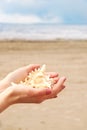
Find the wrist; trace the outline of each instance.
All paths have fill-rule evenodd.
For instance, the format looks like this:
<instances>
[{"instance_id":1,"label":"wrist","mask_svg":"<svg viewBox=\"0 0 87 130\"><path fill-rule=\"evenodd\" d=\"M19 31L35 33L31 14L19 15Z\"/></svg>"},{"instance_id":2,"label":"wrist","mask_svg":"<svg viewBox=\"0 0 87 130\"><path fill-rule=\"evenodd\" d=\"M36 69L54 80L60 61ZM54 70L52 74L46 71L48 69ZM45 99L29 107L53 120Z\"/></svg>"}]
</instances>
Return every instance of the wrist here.
<instances>
[{"instance_id":1,"label":"wrist","mask_svg":"<svg viewBox=\"0 0 87 130\"><path fill-rule=\"evenodd\" d=\"M13 99L11 98L12 96L11 97L12 93L12 90L9 88L11 87L8 88L4 91L0 93L0 112L2 112L3 111L11 105L13 104Z\"/></svg>"},{"instance_id":2,"label":"wrist","mask_svg":"<svg viewBox=\"0 0 87 130\"><path fill-rule=\"evenodd\" d=\"M6 88L10 86L10 82L5 78L1 80L0 83L0 92L1 92L6 89Z\"/></svg>"}]
</instances>

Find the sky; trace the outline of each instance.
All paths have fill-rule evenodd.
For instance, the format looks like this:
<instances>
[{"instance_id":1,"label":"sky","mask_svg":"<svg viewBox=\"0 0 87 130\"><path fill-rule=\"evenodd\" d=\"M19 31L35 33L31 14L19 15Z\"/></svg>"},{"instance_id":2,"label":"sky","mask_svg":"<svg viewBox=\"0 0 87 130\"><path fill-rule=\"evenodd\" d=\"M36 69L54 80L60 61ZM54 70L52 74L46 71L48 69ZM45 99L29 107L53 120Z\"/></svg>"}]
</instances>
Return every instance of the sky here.
<instances>
[{"instance_id":1,"label":"sky","mask_svg":"<svg viewBox=\"0 0 87 130\"><path fill-rule=\"evenodd\" d=\"M86 25L87 23L87 0L0 0L0 23L17 23L34 24L38 24L36 23L45 24L73 24Z\"/></svg>"}]
</instances>

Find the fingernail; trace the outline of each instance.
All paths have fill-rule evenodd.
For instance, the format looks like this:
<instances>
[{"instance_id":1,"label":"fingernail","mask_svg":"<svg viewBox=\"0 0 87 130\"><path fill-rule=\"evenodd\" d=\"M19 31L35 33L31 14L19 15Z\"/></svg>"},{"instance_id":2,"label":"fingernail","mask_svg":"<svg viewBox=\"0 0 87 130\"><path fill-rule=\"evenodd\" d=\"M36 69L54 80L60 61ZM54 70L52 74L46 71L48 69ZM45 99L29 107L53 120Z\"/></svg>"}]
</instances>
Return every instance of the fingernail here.
<instances>
[{"instance_id":1,"label":"fingernail","mask_svg":"<svg viewBox=\"0 0 87 130\"><path fill-rule=\"evenodd\" d=\"M63 77L63 81L66 81L66 77Z\"/></svg>"},{"instance_id":2,"label":"fingernail","mask_svg":"<svg viewBox=\"0 0 87 130\"><path fill-rule=\"evenodd\" d=\"M65 87L63 84L62 88L64 89Z\"/></svg>"},{"instance_id":3,"label":"fingernail","mask_svg":"<svg viewBox=\"0 0 87 130\"><path fill-rule=\"evenodd\" d=\"M49 89L46 90L46 95L47 95L51 94L51 90Z\"/></svg>"},{"instance_id":4,"label":"fingernail","mask_svg":"<svg viewBox=\"0 0 87 130\"><path fill-rule=\"evenodd\" d=\"M56 96L53 97L56 98L57 98L57 94Z\"/></svg>"}]
</instances>

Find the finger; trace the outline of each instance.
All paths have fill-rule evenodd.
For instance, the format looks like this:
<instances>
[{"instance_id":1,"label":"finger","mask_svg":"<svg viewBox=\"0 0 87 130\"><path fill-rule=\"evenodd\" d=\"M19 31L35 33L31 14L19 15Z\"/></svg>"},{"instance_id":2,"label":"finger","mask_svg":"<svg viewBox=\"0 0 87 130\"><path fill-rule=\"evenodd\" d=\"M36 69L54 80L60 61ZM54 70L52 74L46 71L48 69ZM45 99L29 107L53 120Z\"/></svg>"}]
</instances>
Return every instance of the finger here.
<instances>
[{"instance_id":1,"label":"finger","mask_svg":"<svg viewBox=\"0 0 87 130\"><path fill-rule=\"evenodd\" d=\"M43 100L52 99L53 98L57 98L58 96L57 97L56 93L51 93L51 94L44 96ZM61 91L66 87L63 85L61 90L59 91ZM57 94L58 94L59 93L57 93Z\"/></svg>"},{"instance_id":2,"label":"finger","mask_svg":"<svg viewBox=\"0 0 87 130\"><path fill-rule=\"evenodd\" d=\"M60 78L57 77L53 78L53 85L57 83L59 79Z\"/></svg>"},{"instance_id":3,"label":"finger","mask_svg":"<svg viewBox=\"0 0 87 130\"><path fill-rule=\"evenodd\" d=\"M57 95L60 91L63 91L61 90L65 88L65 86L63 85L66 79L67 78L63 77L61 78L60 78L58 82L54 85L53 90L53 95Z\"/></svg>"},{"instance_id":4,"label":"finger","mask_svg":"<svg viewBox=\"0 0 87 130\"><path fill-rule=\"evenodd\" d=\"M50 78L58 77L59 76L58 73L54 72L48 72L47 75L49 75Z\"/></svg>"},{"instance_id":5,"label":"finger","mask_svg":"<svg viewBox=\"0 0 87 130\"><path fill-rule=\"evenodd\" d=\"M28 73L35 70L36 69L40 68L40 65L36 64L32 64L27 66L26 67Z\"/></svg>"},{"instance_id":6,"label":"finger","mask_svg":"<svg viewBox=\"0 0 87 130\"><path fill-rule=\"evenodd\" d=\"M42 96L43 98L43 96L51 94L51 89L49 88L34 88L34 95L37 96Z\"/></svg>"},{"instance_id":7,"label":"finger","mask_svg":"<svg viewBox=\"0 0 87 130\"><path fill-rule=\"evenodd\" d=\"M14 88L14 93L16 90L16 94L24 96L22 95L26 95L30 97L43 97L43 96L51 94L51 92L52 92L50 88L37 88L27 87L22 85L18 85L14 84L12 87Z\"/></svg>"},{"instance_id":8,"label":"finger","mask_svg":"<svg viewBox=\"0 0 87 130\"><path fill-rule=\"evenodd\" d=\"M46 95L42 97L43 102L45 100L46 100L54 98L57 98L57 95L56 95L48 94L50 95Z\"/></svg>"},{"instance_id":9,"label":"finger","mask_svg":"<svg viewBox=\"0 0 87 130\"><path fill-rule=\"evenodd\" d=\"M51 94L52 90L49 88L34 88L30 87L26 88L28 87L23 87L22 91L23 91L30 96L30 97L34 96L38 97L36 96L43 96ZM24 89L25 90L23 90L23 89Z\"/></svg>"}]
</instances>

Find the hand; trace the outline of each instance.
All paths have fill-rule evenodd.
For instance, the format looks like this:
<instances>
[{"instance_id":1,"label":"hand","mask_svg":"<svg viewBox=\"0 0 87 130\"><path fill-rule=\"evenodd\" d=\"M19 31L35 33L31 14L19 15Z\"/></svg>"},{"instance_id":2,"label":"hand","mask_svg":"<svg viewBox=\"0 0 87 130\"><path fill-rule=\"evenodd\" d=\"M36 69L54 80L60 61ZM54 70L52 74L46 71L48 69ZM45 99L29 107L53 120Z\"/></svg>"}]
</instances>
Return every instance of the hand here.
<instances>
[{"instance_id":1,"label":"hand","mask_svg":"<svg viewBox=\"0 0 87 130\"><path fill-rule=\"evenodd\" d=\"M17 86L19 85L11 86L11 84L10 86L11 82L18 83L22 80L23 81L28 74L32 71L40 67L39 65L30 65L28 66L27 66L20 68L13 72L12 72L6 76L7 77L3 79L1 83L0 81L0 91L1 89L0 98L0 112L1 112L9 106L13 104L20 103L39 103L43 102L43 101L48 99L55 98L61 90L62 91L65 87L64 85L65 79L64 77L60 78L59 78L57 73L49 73L50 77L53 78L54 82L54 84L52 88L53 89L47 88L34 88L26 87L21 85Z\"/></svg>"},{"instance_id":2,"label":"hand","mask_svg":"<svg viewBox=\"0 0 87 130\"><path fill-rule=\"evenodd\" d=\"M21 81L23 81L31 71L35 71L34 70L39 68L41 66L36 64L35 65L31 64L32 65L25 66L18 69L8 74L0 83L0 92L2 92L3 91L11 85L11 82L18 83Z\"/></svg>"},{"instance_id":3,"label":"hand","mask_svg":"<svg viewBox=\"0 0 87 130\"><path fill-rule=\"evenodd\" d=\"M60 92L65 88L64 83L66 79L65 78L65 77L58 78L57 74L55 73L53 73L49 76L54 79L54 86L53 84L52 89L50 88L38 88L26 87L22 85L17 85L11 86L10 90L11 89L12 90L11 99L13 98L15 100L11 102L14 104L17 103L40 103L44 101L45 100L57 97L57 96L59 93Z\"/></svg>"},{"instance_id":4,"label":"hand","mask_svg":"<svg viewBox=\"0 0 87 130\"><path fill-rule=\"evenodd\" d=\"M37 88L27 87L20 85L11 86L6 89L1 93L0 94L0 112L4 111L6 108L13 104L20 103L40 103L48 99L51 99L57 97L58 94L65 88L64 84L65 80L65 77L63 77L58 80L58 79L54 74L53 78L55 79L55 84L54 84L52 89L48 88Z\"/></svg>"}]
</instances>

